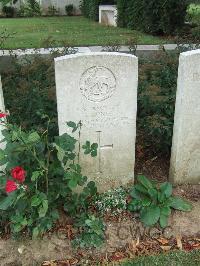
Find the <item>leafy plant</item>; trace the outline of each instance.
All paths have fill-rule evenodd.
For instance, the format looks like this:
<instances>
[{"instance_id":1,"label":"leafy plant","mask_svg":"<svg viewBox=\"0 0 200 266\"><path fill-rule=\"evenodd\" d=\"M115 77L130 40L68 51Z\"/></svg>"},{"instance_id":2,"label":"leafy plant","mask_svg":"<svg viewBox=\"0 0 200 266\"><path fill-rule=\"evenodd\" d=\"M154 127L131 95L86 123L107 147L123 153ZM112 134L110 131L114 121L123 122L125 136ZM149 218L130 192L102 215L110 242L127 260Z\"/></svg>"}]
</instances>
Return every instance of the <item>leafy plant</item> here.
<instances>
[{"instance_id":1,"label":"leafy plant","mask_svg":"<svg viewBox=\"0 0 200 266\"><path fill-rule=\"evenodd\" d=\"M10 18L14 17L15 10L14 7L10 6L5 6L7 5L3 6L2 10L3 14L5 14L6 17Z\"/></svg>"},{"instance_id":2,"label":"leafy plant","mask_svg":"<svg viewBox=\"0 0 200 266\"><path fill-rule=\"evenodd\" d=\"M48 15L50 16L54 16L59 14L59 12L54 5L52 5L48 7Z\"/></svg>"},{"instance_id":3,"label":"leafy plant","mask_svg":"<svg viewBox=\"0 0 200 266\"><path fill-rule=\"evenodd\" d=\"M97 200L95 203L95 207L96 206L98 211L103 215L107 213L108 213L111 215L115 215L120 213L124 210L126 210L127 206L126 197L127 199L127 192L124 187L120 187L115 189L107 191L103 193L98 195Z\"/></svg>"},{"instance_id":4,"label":"leafy plant","mask_svg":"<svg viewBox=\"0 0 200 266\"><path fill-rule=\"evenodd\" d=\"M151 149L157 152L168 155L170 154L173 130L175 102L177 83L178 61L178 56L175 54L171 55L163 51L160 55L151 60L141 60L140 63L138 98L138 116L137 125L138 131L141 136L146 147L152 147Z\"/></svg>"},{"instance_id":5,"label":"leafy plant","mask_svg":"<svg viewBox=\"0 0 200 266\"><path fill-rule=\"evenodd\" d=\"M29 17L41 16L41 8L39 3L35 0L27 0L25 3L20 6L20 16Z\"/></svg>"},{"instance_id":6,"label":"leafy plant","mask_svg":"<svg viewBox=\"0 0 200 266\"><path fill-rule=\"evenodd\" d=\"M51 228L59 217L59 209L65 206L65 210L70 214L87 210L87 207L97 191L94 182L87 183L87 177L83 176L81 172L81 167L78 163L78 158L80 143L73 137L66 133L60 136L56 137L51 142L49 136L49 130L50 120L45 114L42 118L47 120L47 126L46 130L39 132L33 130L29 131L25 131L20 127L6 122L5 118L6 114L1 114L1 126L6 126L2 132L6 146L4 150L0 149L0 164L2 168L0 180L0 211L3 218L3 222L9 223L12 233L17 234L26 231L34 237L42 234ZM79 186L83 186L83 191L78 194L73 190ZM75 126L80 135L80 122ZM95 144L96 149L99 146Z\"/></svg>"},{"instance_id":7,"label":"leafy plant","mask_svg":"<svg viewBox=\"0 0 200 266\"><path fill-rule=\"evenodd\" d=\"M81 229L80 232L79 236L73 241L74 246L78 246L82 248L85 247L93 247L97 248L101 246L103 244L104 240L104 232L105 228L103 223L101 219L96 217L93 215L83 214L85 215L79 216L79 221L75 225Z\"/></svg>"},{"instance_id":8,"label":"leafy plant","mask_svg":"<svg viewBox=\"0 0 200 266\"><path fill-rule=\"evenodd\" d=\"M171 209L175 209L183 211L190 211L192 208L191 204L180 198L172 196L172 185L168 182L163 183L159 186L155 184L148 179L144 176L138 176L137 178L138 184L134 185L130 193L132 199L129 204L128 209L131 211L140 211L140 218L143 223L147 226L151 226L159 222L161 227L164 228L168 225L168 219L171 213Z\"/></svg>"},{"instance_id":9,"label":"leafy plant","mask_svg":"<svg viewBox=\"0 0 200 266\"><path fill-rule=\"evenodd\" d=\"M70 5L66 5L65 8L65 9L67 16L73 16L74 11L74 7L73 4L68 4Z\"/></svg>"},{"instance_id":10,"label":"leafy plant","mask_svg":"<svg viewBox=\"0 0 200 266\"><path fill-rule=\"evenodd\" d=\"M118 14L118 25L122 27L127 27L129 28L143 30L144 32L156 34L173 34L176 29L183 27L186 14L187 4L187 0L167 0L169 1L163 0L137 0L131 1L121 0L117 0Z\"/></svg>"}]
</instances>

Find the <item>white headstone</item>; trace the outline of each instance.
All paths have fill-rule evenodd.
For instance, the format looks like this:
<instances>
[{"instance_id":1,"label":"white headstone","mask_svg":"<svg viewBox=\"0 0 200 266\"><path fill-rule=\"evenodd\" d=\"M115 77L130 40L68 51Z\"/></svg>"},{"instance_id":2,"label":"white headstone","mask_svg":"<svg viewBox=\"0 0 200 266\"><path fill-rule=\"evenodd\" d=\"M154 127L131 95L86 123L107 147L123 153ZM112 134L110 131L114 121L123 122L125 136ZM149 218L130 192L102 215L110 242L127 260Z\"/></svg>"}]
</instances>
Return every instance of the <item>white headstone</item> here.
<instances>
[{"instance_id":1,"label":"white headstone","mask_svg":"<svg viewBox=\"0 0 200 266\"><path fill-rule=\"evenodd\" d=\"M99 8L99 23L107 26L112 26L117 27L117 6L115 5L100 5Z\"/></svg>"},{"instance_id":2,"label":"white headstone","mask_svg":"<svg viewBox=\"0 0 200 266\"><path fill-rule=\"evenodd\" d=\"M5 109L4 100L2 86L1 79L1 75L0 77L0 112L5 112ZM2 135L2 130L6 128L4 127L0 124L0 142L4 137ZM5 146L5 143L0 143L0 147L2 150Z\"/></svg>"},{"instance_id":3,"label":"white headstone","mask_svg":"<svg viewBox=\"0 0 200 266\"><path fill-rule=\"evenodd\" d=\"M178 183L200 183L200 50L196 50L183 53L180 56L179 65L178 82L178 86L176 98L176 105L174 127L171 161L170 174L170 178L173 182Z\"/></svg>"},{"instance_id":4,"label":"white headstone","mask_svg":"<svg viewBox=\"0 0 200 266\"><path fill-rule=\"evenodd\" d=\"M92 158L89 156L81 155L81 159L80 163L84 172L90 179L95 181L101 191L124 184L134 180L135 143L136 131L137 96L138 74L138 58L132 55L116 53L87 53L60 57L55 59L56 82L59 130L60 134L67 132L66 121L82 121L81 140L82 145L87 139L99 145L97 158Z\"/></svg>"}]
</instances>

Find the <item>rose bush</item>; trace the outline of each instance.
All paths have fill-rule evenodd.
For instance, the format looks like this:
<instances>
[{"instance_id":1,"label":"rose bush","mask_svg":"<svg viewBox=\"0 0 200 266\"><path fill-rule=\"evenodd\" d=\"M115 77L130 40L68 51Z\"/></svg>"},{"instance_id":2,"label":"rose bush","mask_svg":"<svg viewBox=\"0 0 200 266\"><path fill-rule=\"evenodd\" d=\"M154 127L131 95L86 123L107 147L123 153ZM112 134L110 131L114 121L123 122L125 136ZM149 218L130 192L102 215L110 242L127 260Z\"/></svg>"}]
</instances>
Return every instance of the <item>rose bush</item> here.
<instances>
[{"instance_id":1,"label":"rose bush","mask_svg":"<svg viewBox=\"0 0 200 266\"><path fill-rule=\"evenodd\" d=\"M95 197L97 190L94 182L87 182L87 177L81 173L81 168L79 164L79 156L81 144L79 139L77 140L72 136L66 133L61 136L55 137L53 142L50 141L49 132L49 127L51 122L47 116L43 116L44 121L47 125L47 129L41 132L33 131L23 131L22 128L7 122L3 113L0 113L0 124L6 128L2 132L6 146L4 150L0 148L0 164L1 168L0 175L0 224L3 229L7 223L13 234L17 234L21 232L25 232L29 233L35 237L52 228L59 217L59 210L65 210L72 218L79 214L86 212L92 199ZM96 157L98 144L91 144L87 140L87 145L83 145L84 153ZM70 122L65 125L71 127L73 132L78 131L78 136L81 136L81 122L78 123ZM82 186L82 190L79 194L73 191L77 186Z\"/></svg>"},{"instance_id":2,"label":"rose bush","mask_svg":"<svg viewBox=\"0 0 200 266\"><path fill-rule=\"evenodd\" d=\"M23 183L25 179L26 172L25 171L22 167L18 166L17 166L11 170L11 174L13 178L17 180L21 183Z\"/></svg>"}]
</instances>

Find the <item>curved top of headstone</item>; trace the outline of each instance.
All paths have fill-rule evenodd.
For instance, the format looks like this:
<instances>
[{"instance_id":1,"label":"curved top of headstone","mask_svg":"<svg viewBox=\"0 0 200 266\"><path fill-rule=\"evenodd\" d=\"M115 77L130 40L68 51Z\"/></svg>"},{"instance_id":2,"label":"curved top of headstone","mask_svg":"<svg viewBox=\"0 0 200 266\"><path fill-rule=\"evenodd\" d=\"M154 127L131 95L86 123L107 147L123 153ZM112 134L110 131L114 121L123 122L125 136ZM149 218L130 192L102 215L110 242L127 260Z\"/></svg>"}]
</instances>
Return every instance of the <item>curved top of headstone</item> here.
<instances>
[{"instance_id":1,"label":"curved top of headstone","mask_svg":"<svg viewBox=\"0 0 200 266\"><path fill-rule=\"evenodd\" d=\"M54 59L55 61L56 62L69 59L73 59L82 57L86 57L89 56L87 57L98 56L109 56L116 57L114 56L123 57L127 57L135 59L139 59L134 55L125 53L113 52L92 52L88 53L78 53L70 55L66 55L64 56L58 57Z\"/></svg>"},{"instance_id":2,"label":"curved top of headstone","mask_svg":"<svg viewBox=\"0 0 200 266\"><path fill-rule=\"evenodd\" d=\"M181 56L186 56L199 55L200 53L200 49L195 49L197 50L193 50L181 53Z\"/></svg>"}]
</instances>

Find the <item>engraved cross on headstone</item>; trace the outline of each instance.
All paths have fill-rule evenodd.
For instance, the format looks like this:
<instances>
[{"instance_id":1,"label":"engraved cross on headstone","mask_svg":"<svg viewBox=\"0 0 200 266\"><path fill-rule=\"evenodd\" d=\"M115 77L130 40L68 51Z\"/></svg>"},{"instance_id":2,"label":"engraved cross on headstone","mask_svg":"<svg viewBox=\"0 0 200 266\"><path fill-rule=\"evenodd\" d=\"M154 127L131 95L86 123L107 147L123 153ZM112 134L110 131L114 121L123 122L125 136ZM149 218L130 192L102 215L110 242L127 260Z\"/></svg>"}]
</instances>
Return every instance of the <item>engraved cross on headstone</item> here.
<instances>
[{"instance_id":1,"label":"engraved cross on headstone","mask_svg":"<svg viewBox=\"0 0 200 266\"><path fill-rule=\"evenodd\" d=\"M101 161L102 150L107 149L111 149L113 148L113 144L103 145L101 145L101 135L102 131L95 131L97 132L98 142L98 152L99 156L98 165L98 173L103 173L102 170L102 159Z\"/></svg>"}]
</instances>

